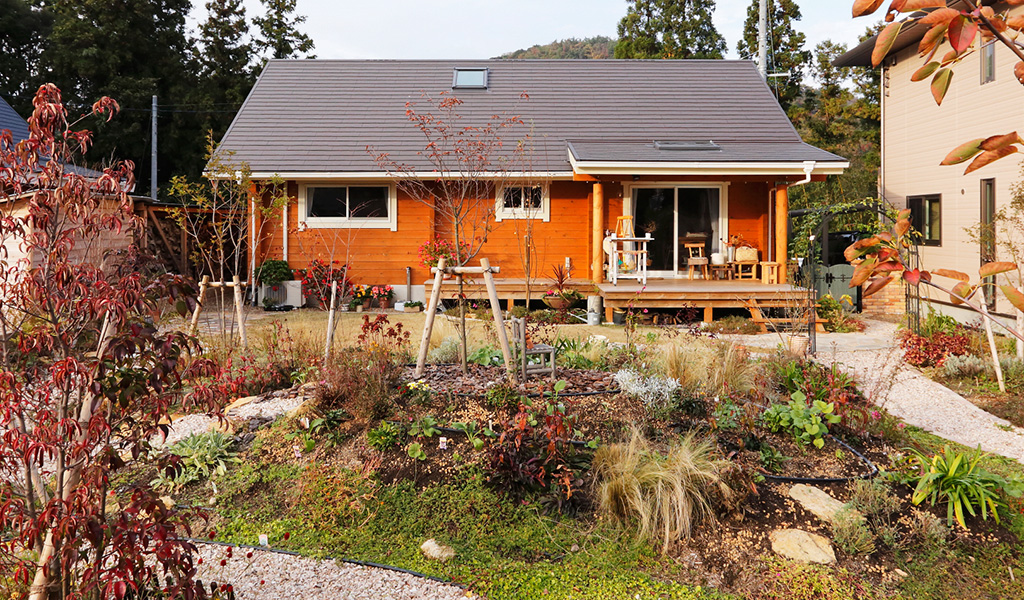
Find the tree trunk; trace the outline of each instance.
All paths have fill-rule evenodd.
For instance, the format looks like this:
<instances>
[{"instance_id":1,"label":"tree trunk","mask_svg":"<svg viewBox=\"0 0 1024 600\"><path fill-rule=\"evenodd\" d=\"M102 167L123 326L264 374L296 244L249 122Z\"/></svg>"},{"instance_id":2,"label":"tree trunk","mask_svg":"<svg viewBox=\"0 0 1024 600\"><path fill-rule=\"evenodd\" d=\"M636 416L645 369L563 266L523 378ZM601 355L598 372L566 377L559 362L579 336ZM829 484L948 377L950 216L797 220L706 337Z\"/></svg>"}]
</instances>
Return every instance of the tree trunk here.
<instances>
[{"instance_id":1,"label":"tree trunk","mask_svg":"<svg viewBox=\"0 0 1024 600\"><path fill-rule=\"evenodd\" d=\"M997 349L991 327L991 317L989 317L987 303L983 301L980 305L981 312L983 313L986 336L988 341L999 388L1001 393L1005 393L1006 390Z\"/></svg>"},{"instance_id":2,"label":"tree trunk","mask_svg":"<svg viewBox=\"0 0 1024 600\"><path fill-rule=\"evenodd\" d=\"M1024 360L1024 339L1020 339L1020 337L1024 337L1024 312L1018 309L1015 309L1016 321L1016 330L1019 336L1019 338L1015 340L1016 350L1016 355L1019 360ZM1020 289L1017 291L1024 291L1024 289Z\"/></svg>"},{"instance_id":3,"label":"tree trunk","mask_svg":"<svg viewBox=\"0 0 1024 600\"><path fill-rule=\"evenodd\" d=\"M461 360L461 367L463 374L468 374L468 336L466 318L466 308L464 298L464 279L461 274L457 274L459 312L460 316Z\"/></svg>"}]
</instances>

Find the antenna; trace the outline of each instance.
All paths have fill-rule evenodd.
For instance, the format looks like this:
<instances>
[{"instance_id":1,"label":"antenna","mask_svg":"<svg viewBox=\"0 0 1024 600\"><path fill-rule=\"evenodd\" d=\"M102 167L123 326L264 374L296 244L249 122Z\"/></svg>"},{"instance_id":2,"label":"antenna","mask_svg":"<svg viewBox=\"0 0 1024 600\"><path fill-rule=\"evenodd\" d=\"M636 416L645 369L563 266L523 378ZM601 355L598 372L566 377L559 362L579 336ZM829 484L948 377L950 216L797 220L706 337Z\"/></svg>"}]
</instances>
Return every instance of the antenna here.
<instances>
[{"instance_id":1,"label":"antenna","mask_svg":"<svg viewBox=\"0 0 1024 600\"><path fill-rule=\"evenodd\" d=\"M767 44L766 40L767 32L768 10L768 0L760 0L759 5L758 40L758 70L763 79L767 79Z\"/></svg>"},{"instance_id":2,"label":"antenna","mask_svg":"<svg viewBox=\"0 0 1024 600\"><path fill-rule=\"evenodd\" d=\"M151 198L155 201L157 197L157 121L158 99L156 95L152 95L151 126L151 170L150 193Z\"/></svg>"}]
</instances>

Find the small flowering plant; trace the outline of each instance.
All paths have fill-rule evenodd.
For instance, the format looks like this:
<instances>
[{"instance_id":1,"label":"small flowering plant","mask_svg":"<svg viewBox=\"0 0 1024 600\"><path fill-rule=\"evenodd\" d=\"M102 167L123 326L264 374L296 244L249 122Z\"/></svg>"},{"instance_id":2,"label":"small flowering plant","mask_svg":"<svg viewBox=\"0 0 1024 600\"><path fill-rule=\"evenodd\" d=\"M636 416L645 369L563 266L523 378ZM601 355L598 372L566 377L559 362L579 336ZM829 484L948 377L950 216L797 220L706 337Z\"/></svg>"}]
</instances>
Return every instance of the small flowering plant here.
<instances>
[{"instance_id":1,"label":"small flowering plant","mask_svg":"<svg viewBox=\"0 0 1024 600\"><path fill-rule=\"evenodd\" d=\"M432 240L429 240L420 246L418 252L418 256L422 265L427 268L436 267L440 259L444 257L449 266L454 266L458 256L466 256L470 246L464 242L458 245L462 252L456 252L456 244L440 237L436 237Z\"/></svg>"},{"instance_id":2,"label":"small flowering plant","mask_svg":"<svg viewBox=\"0 0 1024 600\"><path fill-rule=\"evenodd\" d=\"M372 289L370 286L362 285L356 285L351 288L351 296L354 301L362 302L370 299L374 297L372 294Z\"/></svg>"},{"instance_id":3,"label":"small flowering plant","mask_svg":"<svg viewBox=\"0 0 1024 600\"><path fill-rule=\"evenodd\" d=\"M378 286L373 286L370 290L370 296L379 302L383 305L386 302L390 302L394 296L394 291L391 285L380 285Z\"/></svg>"},{"instance_id":4,"label":"small flowering plant","mask_svg":"<svg viewBox=\"0 0 1024 600\"><path fill-rule=\"evenodd\" d=\"M339 297L345 297L351 290L352 282L348 275L348 266L336 261L329 263L320 259L314 259L306 269L297 272L301 277L303 293L306 298L317 300L322 307L326 307L330 300L332 282L337 281Z\"/></svg>"},{"instance_id":5,"label":"small flowering plant","mask_svg":"<svg viewBox=\"0 0 1024 600\"><path fill-rule=\"evenodd\" d=\"M434 395L434 391L428 383L419 381L411 381L402 385L399 389L400 396L406 399L408 403L415 405L429 405Z\"/></svg>"}]
</instances>

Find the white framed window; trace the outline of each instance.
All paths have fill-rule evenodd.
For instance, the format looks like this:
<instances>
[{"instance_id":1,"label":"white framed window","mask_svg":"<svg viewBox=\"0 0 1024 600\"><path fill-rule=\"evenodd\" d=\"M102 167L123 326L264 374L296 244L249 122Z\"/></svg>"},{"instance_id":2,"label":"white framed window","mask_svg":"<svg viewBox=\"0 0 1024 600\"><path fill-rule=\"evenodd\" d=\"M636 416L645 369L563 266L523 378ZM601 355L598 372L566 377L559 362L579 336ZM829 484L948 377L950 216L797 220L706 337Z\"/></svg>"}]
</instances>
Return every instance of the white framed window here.
<instances>
[{"instance_id":1,"label":"white framed window","mask_svg":"<svg viewBox=\"0 0 1024 600\"><path fill-rule=\"evenodd\" d=\"M981 46L980 56L981 58L981 85L995 80L996 72L996 40L993 40Z\"/></svg>"},{"instance_id":2,"label":"white framed window","mask_svg":"<svg viewBox=\"0 0 1024 600\"><path fill-rule=\"evenodd\" d=\"M550 222L550 204L549 187L546 183L539 185L506 185L498 188L495 212L495 220L500 222L504 219L539 219L545 222Z\"/></svg>"},{"instance_id":3,"label":"white framed window","mask_svg":"<svg viewBox=\"0 0 1024 600\"><path fill-rule=\"evenodd\" d=\"M300 185L298 197L300 222L311 228L371 228L397 230L397 192L394 184L364 183L345 183L325 182L304 184Z\"/></svg>"}]
</instances>

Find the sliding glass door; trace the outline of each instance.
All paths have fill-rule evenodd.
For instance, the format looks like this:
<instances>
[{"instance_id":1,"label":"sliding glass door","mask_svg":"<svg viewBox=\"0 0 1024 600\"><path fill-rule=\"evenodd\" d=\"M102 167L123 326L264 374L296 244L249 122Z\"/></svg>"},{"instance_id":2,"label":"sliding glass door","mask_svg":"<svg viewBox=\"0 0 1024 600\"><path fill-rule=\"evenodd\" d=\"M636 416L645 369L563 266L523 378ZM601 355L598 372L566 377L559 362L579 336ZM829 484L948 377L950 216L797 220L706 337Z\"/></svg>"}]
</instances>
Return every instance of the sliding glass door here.
<instances>
[{"instance_id":1,"label":"sliding glass door","mask_svg":"<svg viewBox=\"0 0 1024 600\"><path fill-rule=\"evenodd\" d=\"M652 277L672 277L686 268L687 254L683 245L689 243L703 243L705 257L722 250L722 240L727 234L726 206L722 187L665 186L661 187L633 187L631 206L626 206L627 214L632 214L637 236L643 236L649 232L653 240L648 246L650 254L649 272Z\"/></svg>"}]
</instances>

